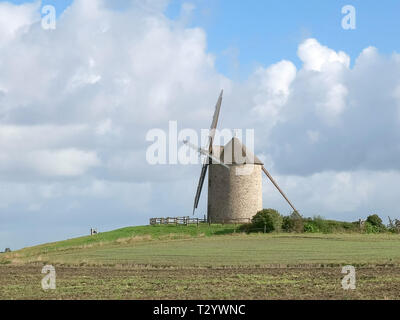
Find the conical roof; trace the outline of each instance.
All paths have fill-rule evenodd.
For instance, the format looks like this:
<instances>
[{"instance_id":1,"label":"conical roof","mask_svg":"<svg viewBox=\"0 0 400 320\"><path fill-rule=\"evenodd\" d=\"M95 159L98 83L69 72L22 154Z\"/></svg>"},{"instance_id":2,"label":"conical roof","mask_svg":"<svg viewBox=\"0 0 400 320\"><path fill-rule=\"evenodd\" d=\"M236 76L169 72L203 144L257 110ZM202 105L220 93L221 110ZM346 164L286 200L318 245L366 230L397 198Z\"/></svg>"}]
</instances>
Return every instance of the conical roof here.
<instances>
[{"instance_id":1,"label":"conical roof","mask_svg":"<svg viewBox=\"0 0 400 320\"><path fill-rule=\"evenodd\" d=\"M252 164L263 165L262 161L256 156L252 152L248 151L244 145L240 141L238 138L234 137L223 147L213 146L213 155L221 160L220 161L226 164Z\"/></svg>"}]
</instances>

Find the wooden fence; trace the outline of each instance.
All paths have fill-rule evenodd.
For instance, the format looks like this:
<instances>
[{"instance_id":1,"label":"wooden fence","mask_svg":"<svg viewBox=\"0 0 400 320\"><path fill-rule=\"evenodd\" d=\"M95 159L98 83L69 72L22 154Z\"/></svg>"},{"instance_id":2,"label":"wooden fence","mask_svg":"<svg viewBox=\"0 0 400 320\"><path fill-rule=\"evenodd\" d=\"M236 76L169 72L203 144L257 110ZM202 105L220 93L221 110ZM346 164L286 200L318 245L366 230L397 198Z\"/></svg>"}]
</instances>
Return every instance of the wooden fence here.
<instances>
[{"instance_id":1,"label":"wooden fence","mask_svg":"<svg viewBox=\"0 0 400 320\"><path fill-rule=\"evenodd\" d=\"M188 217L177 217L157 218L151 218L150 221L150 225L185 225L185 226L193 224L199 225L201 223L207 223L206 219L192 218Z\"/></svg>"},{"instance_id":2,"label":"wooden fence","mask_svg":"<svg viewBox=\"0 0 400 320\"><path fill-rule=\"evenodd\" d=\"M185 225L185 226L194 224L198 225L201 223L207 223L212 224L210 223L223 224L221 225L228 224L232 224L237 225L249 223L251 222L251 219L247 218L235 219L231 219L224 221L224 220L216 222L209 221L208 222L206 218L202 219L198 218L192 218L188 216L184 217L177 217L155 218L150 218L150 225Z\"/></svg>"}]
</instances>

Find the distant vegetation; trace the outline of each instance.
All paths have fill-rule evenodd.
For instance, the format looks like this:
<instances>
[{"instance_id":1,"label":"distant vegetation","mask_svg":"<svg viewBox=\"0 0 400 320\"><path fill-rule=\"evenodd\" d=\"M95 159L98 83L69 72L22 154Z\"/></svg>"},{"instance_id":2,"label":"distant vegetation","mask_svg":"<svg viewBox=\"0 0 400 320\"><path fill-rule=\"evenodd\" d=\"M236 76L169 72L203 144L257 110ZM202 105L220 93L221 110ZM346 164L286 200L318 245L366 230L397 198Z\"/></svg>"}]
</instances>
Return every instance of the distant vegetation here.
<instances>
[{"instance_id":1,"label":"distant vegetation","mask_svg":"<svg viewBox=\"0 0 400 320\"><path fill-rule=\"evenodd\" d=\"M394 220L389 219L389 226L384 225L381 218L377 214L369 215L365 221L362 220L353 222L348 222L332 220L327 220L320 216L315 216L312 218L308 218L302 217L299 213L295 212L288 216L284 216L274 209L263 209L254 216L251 223L241 226L241 230L249 233L252 232L261 232L268 233L285 231L283 232L310 233L346 233L350 232L365 233L383 233L387 232L396 233L400 233L400 221L396 219Z\"/></svg>"}]
</instances>

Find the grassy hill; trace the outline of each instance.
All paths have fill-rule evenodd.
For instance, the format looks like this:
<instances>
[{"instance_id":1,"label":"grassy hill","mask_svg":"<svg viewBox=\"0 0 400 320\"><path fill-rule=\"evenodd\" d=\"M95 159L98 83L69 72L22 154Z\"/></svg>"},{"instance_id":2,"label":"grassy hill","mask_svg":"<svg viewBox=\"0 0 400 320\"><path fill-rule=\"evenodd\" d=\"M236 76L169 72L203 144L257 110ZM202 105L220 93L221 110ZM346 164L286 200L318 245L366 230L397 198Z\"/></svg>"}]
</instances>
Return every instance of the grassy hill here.
<instances>
[{"instance_id":1,"label":"grassy hill","mask_svg":"<svg viewBox=\"0 0 400 320\"><path fill-rule=\"evenodd\" d=\"M92 236L86 236L25 248L11 253L6 253L0 254L0 264L14 262L28 262L41 261L42 255L49 256L62 254L64 252L76 252L85 251L91 248L104 248L116 246L123 246L130 245L134 243L147 242L154 240L163 241L167 240L186 239L196 237L207 237L211 236L235 233L236 229L235 225L222 225L214 224L210 226L207 224L201 224L198 226L192 225L188 226L178 225L179 226L171 225L143 226L127 227L107 232L103 232Z\"/></svg>"},{"instance_id":2,"label":"grassy hill","mask_svg":"<svg viewBox=\"0 0 400 320\"><path fill-rule=\"evenodd\" d=\"M227 234L233 233L235 229L233 225L214 225L200 224L198 227L193 225L188 226L178 225L179 226L171 225L143 226L128 227L101 233L91 236L86 236L37 246L24 249L21 252L26 252L32 250L36 250L48 252L55 250L57 250L86 247L96 245L103 245L110 244L114 242L121 244L128 242L146 241L150 240L175 239L193 237Z\"/></svg>"},{"instance_id":3,"label":"grassy hill","mask_svg":"<svg viewBox=\"0 0 400 320\"><path fill-rule=\"evenodd\" d=\"M357 265L380 264L400 264L400 236L392 234L294 234L287 233L279 234L251 234L235 233L234 225L210 225L205 224L198 226L150 226L130 227L102 233L92 236L83 237L27 248L10 253L0 255L0 264L19 264L41 262L71 265L110 265L121 264L136 265L193 267L194 266L210 267L219 266L246 266L316 264L350 264Z\"/></svg>"}]
</instances>

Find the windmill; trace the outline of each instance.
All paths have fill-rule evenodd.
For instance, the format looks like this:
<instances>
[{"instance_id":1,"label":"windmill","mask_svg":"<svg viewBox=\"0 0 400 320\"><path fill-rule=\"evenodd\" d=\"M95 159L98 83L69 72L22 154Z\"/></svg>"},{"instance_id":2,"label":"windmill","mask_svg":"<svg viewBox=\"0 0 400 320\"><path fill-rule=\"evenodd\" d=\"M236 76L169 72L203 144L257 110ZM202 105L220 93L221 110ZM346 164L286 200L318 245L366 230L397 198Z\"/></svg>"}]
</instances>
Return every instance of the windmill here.
<instances>
[{"instance_id":1,"label":"windmill","mask_svg":"<svg viewBox=\"0 0 400 320\"><path fill-rule=\"evenodd\" d=\"M264 164L243 145L238 138L234 137L229 143L224 146L214 146L215 133L217 126L222 102L223 90L222 90L216 104L207 145L205 149L197 148L186 141L184 143L197 150L199 153L207 156L203 163L194 202L193 215L198 206L206 175L208 170L208 196L207 217L209 222L218 223L223 222L227 223L252 218L262 207L262 171L277 189L293 210L298 212L264 166ZM238 170L245 170L250 168L249 174L238 174Z\"/></svg>"}]
</instances>

